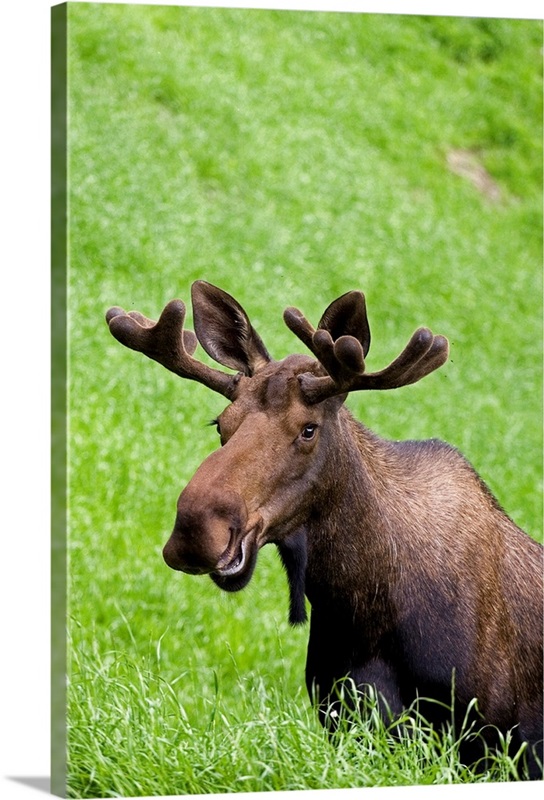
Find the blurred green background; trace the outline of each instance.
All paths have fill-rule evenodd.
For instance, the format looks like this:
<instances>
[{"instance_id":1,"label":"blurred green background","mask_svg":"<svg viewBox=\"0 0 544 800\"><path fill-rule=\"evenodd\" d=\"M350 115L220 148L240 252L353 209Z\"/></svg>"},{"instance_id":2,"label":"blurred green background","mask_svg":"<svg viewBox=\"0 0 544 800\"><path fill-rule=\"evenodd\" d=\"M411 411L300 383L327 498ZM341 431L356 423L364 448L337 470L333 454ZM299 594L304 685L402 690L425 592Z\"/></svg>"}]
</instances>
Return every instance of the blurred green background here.
<instances>
[{"instance_id":1,"label":"blurred green background","mask_svg":"<svg viewBox=\"0 0 544 800\"><path fill-rule=\"evenodd\" d=\"M173 525L177 496L204 457L219 443L208 423L224 407L224 399L121 347L108 333L103 313L115 304L156 318L167 301L178 296L188 303L191 281L202 278L227 290L244 306L273 356L280 358L303 347L281 322L284 307L297 305L314 324L332 299L354 287L365 291L373 337L368 369L379 369L395 356L421 323L451 339L451 359L437 374L398 392L352 395L346 402L359 419L385 438L442 438L462 449L515 521L537 539L542 539L542 23L534 21L78 3L68 5L69 125L69 555L70 673L69 785L73 796L278 788L308 788L257 771L235 786L217 768L218 783L182 773L183 745L164 735L171 763L157 783L144 782L153 771L141 752L154 753L165 720L149 686L158 680L175 697L192 732L229 725L247 701L247 719L258 715L244 691L259 680L261 702L272 716L278 699L305 714L308 706L303 681L307 629L288 629L286 583L274 548L263 549L252 584L237 596L221 594L209 579L174 574L162 561L161 550ZM323 787L368 784L370 777L345 770L323 779Z\"/></svg>"}]
</instances>

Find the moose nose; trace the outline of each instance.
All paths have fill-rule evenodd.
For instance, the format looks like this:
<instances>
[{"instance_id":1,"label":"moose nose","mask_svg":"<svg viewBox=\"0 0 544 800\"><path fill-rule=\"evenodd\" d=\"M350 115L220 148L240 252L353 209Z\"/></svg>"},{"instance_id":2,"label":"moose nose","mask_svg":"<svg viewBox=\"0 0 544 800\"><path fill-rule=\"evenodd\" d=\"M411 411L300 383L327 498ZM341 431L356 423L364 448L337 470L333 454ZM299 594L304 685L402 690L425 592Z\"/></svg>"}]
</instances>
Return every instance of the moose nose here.
<instances>
[{"instance_id":1,"label":"moose nose","mask_svg":"<svg viewBox=\"0 0 544 800\"><path fill-rule=\"evenodd\" d=\"M184 550L176 541L172 535L162 550L164 560L168 566L172 569L185 572L192 575L205 574L211 571L192 555Z\"/></svg>"},{"instance_id":2,"label":"moose nose","mask_svg":"<svg viewBox=\"0 0 544 800\"><path fill-rule=\"evenodd\" d=\"M180 496L174 529L163 550L163 556L167 565L173 569L192 574L205 574L214 571L219 563L235 549L245 530L248 517L245 502L238 494L224 491L219 493L208 492L203 496L195 497L192 491L188 491L190 484Z\"/></svg>"}]
</instances>

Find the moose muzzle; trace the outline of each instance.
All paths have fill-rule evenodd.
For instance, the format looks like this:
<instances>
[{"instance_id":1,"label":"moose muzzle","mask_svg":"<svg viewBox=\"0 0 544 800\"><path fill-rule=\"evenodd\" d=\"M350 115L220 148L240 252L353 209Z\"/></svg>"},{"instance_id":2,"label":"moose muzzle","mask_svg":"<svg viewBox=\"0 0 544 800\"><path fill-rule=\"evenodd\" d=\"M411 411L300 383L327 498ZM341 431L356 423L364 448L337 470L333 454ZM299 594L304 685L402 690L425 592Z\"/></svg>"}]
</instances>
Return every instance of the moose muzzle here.
<instances>
[{"instance_id":1,"label":"moose muzzle","mask_svg":"<svg viewBox=\"0 0 544 800\"><path fill-rule=\"evenodd\" d=\"M245 502L240 494L226 488L219 489L198 487L191 481L180 496L174 529L163 550L163 557L169 567L191 574L216 573L227 576L243 569L250 550L254 548L256 530L259 526L257 520L250 520Z\"/></svg>"}]
</instances>

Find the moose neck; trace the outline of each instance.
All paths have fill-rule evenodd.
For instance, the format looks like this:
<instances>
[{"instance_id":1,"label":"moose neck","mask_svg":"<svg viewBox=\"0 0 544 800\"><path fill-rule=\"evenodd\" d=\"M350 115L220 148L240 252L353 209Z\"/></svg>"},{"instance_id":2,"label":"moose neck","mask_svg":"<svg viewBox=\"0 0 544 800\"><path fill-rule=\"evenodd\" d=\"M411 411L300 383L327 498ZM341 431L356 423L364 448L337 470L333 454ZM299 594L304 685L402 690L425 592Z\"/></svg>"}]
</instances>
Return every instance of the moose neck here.
<instances>
[{"instance_id":1,"label":"moose neck","mask_svg":"<svg viewBox=\"0 0 544 800\"><path fill-rule=\"evenodd\" d=\"M308 561L306 577L306 591L313 608L342 605L353 605L354 587L363 592L367 586L372 592L393 567L393 553L383 511L389 491L394 492L392 484L394 453L394 444L381 439L354 419L349 411L343 407L338 417L339 431L330 445L327 478L307 523Z\"/></svg>"}]
</instances>

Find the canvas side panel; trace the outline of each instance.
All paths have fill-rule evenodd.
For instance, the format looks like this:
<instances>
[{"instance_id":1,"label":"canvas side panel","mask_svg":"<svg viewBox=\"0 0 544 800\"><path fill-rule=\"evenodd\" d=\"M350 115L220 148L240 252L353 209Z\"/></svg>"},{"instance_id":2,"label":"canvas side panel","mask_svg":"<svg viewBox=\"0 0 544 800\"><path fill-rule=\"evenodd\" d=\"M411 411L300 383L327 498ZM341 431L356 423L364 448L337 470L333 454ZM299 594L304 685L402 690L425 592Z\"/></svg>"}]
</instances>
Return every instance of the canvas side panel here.
<instances>
[{"instance_id":1,"label":"canvas side panel","mask_svg":"<svg viewBox=\"0 0 544 800\"><path fill-rule=\"evenodd\" d=\"M67 343L67 70L68 5L62 4L52 8L51 21L51 285L51 476L51 766L51 793L66 797L66 710L67 632L66 625L67 601Z\"/></svg>"}]
</instances>

